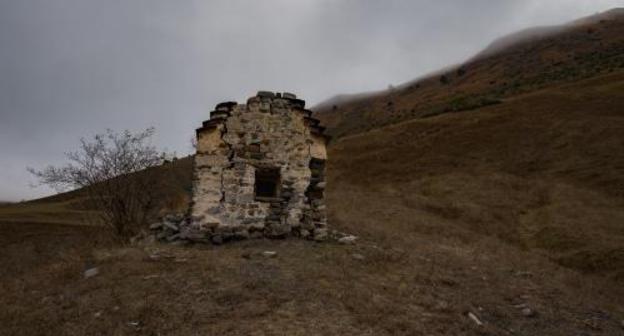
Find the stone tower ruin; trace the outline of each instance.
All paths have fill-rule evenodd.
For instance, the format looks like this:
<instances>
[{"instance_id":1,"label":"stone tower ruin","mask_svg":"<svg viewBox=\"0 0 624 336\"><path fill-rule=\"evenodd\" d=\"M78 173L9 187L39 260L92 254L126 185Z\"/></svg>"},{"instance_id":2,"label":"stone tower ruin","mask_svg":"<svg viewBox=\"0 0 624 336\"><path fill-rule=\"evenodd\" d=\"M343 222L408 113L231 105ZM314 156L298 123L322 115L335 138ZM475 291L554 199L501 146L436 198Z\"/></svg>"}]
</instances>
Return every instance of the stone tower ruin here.
<instances>
[{"instance_id":1,"label":"stone tower ruin","mask_svg":"<svg viewBox=\"0 0 624 336\"><path fill-rule=\"evenodd\" d=\"M327 235L326 211L324 202L326 149L328 137L323 134L324 129L305 107L305 102L292 94L260 91L245 104L233 102L220 103L196 132L197 140L197 151L195 156L193 194L190 220L181 229L182 236L191 240L219 243L231 239L266 237L278 238L292 235L322 241Z\"/></svg>"}]
</instances>

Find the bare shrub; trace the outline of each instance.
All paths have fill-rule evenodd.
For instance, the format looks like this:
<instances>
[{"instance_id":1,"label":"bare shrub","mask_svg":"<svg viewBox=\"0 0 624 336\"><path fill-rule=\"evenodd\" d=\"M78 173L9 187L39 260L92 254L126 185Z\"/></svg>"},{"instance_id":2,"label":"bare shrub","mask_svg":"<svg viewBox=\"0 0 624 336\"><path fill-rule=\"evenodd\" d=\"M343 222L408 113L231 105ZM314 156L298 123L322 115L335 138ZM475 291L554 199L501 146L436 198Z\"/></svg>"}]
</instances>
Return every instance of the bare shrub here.
<instances>
[{"instance_id":1,"label":"bare shrub","mask_svg":"<svg viewBox=\"0 0 624 336\"><path fill-rule=\"evenodd\" d=\"M157 151L155 147L149 144L149 140L154 133L153 127L135 134L129 131L118 133L109 130L104 134L96 134L92 140L81 139L79 151L65 153L69 163L59 167L49 166L42 170L28 169L42 184L50 186L59 191L71 189L81 189L88 197L90 207L94 208L100 221L109 227L118 237L127 238L137 233L160 209L162 203L166 201L163 170L158 167L166 160L167 155Z\"/></svg>"}]
</instances>

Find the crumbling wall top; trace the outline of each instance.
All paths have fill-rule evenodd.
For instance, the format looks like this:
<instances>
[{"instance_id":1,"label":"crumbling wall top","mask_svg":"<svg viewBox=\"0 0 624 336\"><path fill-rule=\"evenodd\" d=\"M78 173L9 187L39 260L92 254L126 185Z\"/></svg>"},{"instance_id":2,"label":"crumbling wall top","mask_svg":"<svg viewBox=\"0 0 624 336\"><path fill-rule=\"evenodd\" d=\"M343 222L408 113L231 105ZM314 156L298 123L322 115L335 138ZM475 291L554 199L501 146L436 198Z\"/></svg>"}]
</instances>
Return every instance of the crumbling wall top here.
<instances>
[{"instance_id":1,"label":"crumbling wall top","mask_svg":"<svg viewBox=\"0 0 624 336\"><path fill-rule=\"evenodd\" d=\"M295 94L287 92L258 91L256 95L251 97L247 101L247 105L259 103L267 103L272 104L279 100L279 103L285 104L293 110L300 112L304 115L304 120L308 126L312 134L322 136L329 140L329 136L324 134L325 128L320 125L320 121L312 116L312 111L305 109L305 101L297 98ZM210 112L210 119L203 122L201 127L196 130L198 133L208 129L212 129L225 122L231 115L232 111L239 103L232 101L228 101L217 104L214 111Z\"/></svg>"}]
</instances>

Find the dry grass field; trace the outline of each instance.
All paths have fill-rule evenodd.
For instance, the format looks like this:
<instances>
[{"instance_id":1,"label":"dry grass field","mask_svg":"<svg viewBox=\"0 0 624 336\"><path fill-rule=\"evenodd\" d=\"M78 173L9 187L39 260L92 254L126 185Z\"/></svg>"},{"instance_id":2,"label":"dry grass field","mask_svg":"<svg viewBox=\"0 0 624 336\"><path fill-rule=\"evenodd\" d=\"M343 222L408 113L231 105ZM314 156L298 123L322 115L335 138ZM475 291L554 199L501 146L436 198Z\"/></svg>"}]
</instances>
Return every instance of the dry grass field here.
<instances>
[{"instance_id":1,"label":"dry grass field","mask_svg":"<svg viewBox=\"0 0 624 336\"><path fill-rule=\"evenodd\" d=\"M0 325L2 335L386 335L616 335L624 333L623 247L624 243L624 159L621 149L624 144L624 74L619 73L561 86L510 99L496 106L416 120L341 139L331 145L327 194L332 228L360 236L357 245L312 242L293 239L237 242L222 246L172 246L164 244L120 246L112 243L101 228L77 224L76 194L66 194L38 201L0 207L0 306ZM188 184L190 162L181 160L170 167ZM99 274L85 279L83 271L97 266ZM264 257L264 251L277 251L277 257ZM185 187L171 191L184 194Z\"/></svg>"},{"instance_id":2,"label":"dry grass field","mask_svg":"<svg viewBox=\"0 0 624 336\"><path fill-rule=\"evenodd\" d=\"M34 224L2 225L2 289L0 318L4 335L195 335L204 334L247 335L438 335L458 334L467 335L533 334L566 335L577 333L615 335L621 332L620 320L624 312L617 298L622 290L599 277L584 275L559 267L545 259L486 237L459 231L451 235L419 233L417 228L399 235L388 232L383 238L362 239L355 247L295 240L242 242L218 247L207 246L177 247L163 245L118 247L99 240L98 230L92 227ZM399 218L411 215L406 209L386 199L360 213L378 218L394 211L400 212ZM98 266L99 274L90 278L83 278L83 270ZM277 257L269 258L262 255L263 251L277 251ZM367 196L354 192L351 200L366 200ZM479 325L468 316L473 313L483 325ZM531 309L531 316L525 316L524 308Z\"/></svg>"}]
</instances>

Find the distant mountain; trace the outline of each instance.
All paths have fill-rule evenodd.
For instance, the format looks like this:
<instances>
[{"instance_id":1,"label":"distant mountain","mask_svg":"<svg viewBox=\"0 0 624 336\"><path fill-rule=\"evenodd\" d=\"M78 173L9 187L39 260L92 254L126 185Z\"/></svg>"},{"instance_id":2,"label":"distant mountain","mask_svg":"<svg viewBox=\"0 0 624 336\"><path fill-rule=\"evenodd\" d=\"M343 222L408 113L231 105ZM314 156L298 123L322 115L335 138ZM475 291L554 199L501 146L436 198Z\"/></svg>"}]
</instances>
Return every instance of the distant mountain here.
<instances>
[{"instance_id":1,"label":"distant mountain","mask_svg":"<svg viewBox=\"0 0 624 336\"><path fill-rule=\"evenodd\" d=\"M366 94L338 96L315 107L316 115L328 128L330 134L337 137L358 133L403 121L446 113L463 111L500 103L512 96L537 90L556 84L575 81L624 69L624 8L619 8L558 26L532 28L497 39L474 57L462 64L445 69L420 79L409 82L392 89Z\"/></svg>"}]
</instances>

